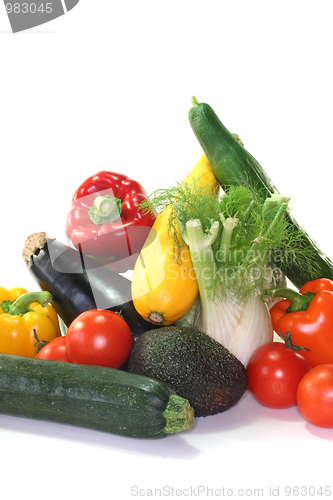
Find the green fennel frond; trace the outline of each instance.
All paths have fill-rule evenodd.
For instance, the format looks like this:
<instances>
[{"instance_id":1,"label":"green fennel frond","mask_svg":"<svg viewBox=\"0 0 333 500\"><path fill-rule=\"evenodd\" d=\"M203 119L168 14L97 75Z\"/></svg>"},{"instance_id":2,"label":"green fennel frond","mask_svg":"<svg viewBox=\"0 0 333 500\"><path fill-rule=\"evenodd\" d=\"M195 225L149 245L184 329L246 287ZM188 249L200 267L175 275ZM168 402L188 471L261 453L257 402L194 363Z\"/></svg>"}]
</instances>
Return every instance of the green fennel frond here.
<instances>
[{"instance_id":1,"label":"green fennel frond","mask_svg":"<svg viewBox=\"0 0 333 500\"><path fill-rule=\"evenodd\" d=\"M241 298L267 285L267 281L293 263L315 272L316 268L315 253L312 247L302 245L302 234L293 230L288 213L288 203L279 195L273 195L262 202L262 194L244 186L232 186L219 197L211 193L208 188L196 183L192 185L180 183L169 189L161 189L154 192L141 206L142 210L159 212L168 206L172 207L168 223L168 232L174 235L175 248L179 249L186 237L186 223L195 219L199 221L204 232L208 232L215 220L219 222L218 234L211 247L214 258L214 275L206 285L214 296L227 293ZM222 242L228 241L228 252ZM228 218L233 224L224 224ZM227 239L226 231L231 231Z\"/></svg>"}]
</instances>

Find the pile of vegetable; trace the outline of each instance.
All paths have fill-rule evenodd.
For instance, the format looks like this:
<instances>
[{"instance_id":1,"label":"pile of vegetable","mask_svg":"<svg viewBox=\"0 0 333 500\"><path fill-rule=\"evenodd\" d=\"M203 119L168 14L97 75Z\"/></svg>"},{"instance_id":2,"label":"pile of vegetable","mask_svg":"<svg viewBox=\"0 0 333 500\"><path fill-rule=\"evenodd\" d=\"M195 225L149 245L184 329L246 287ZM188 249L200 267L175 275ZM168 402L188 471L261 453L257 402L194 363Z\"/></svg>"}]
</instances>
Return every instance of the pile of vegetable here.
<instances>
[{"instance_id":1,"label":"pile of vegetable","mask_svg":"<svg viewBox=\"0 0 333 500\"><path fill-rule=\"evenodd\" d=\"M23 256L27 269L41 290L29 293L24 288L0 289L0 412L80 426L130 437L151 438L191 429L196 418L217 414L241 404L244 393L249 390L258 403L276 410L295 406L307 421L322 428L333 426L333 264L298 222L289 207L289 198L279 192L260 165L246 149L238 136L229 132L209 105L193 99L188 121L203 150L202 156L181 182L148 195L140 183L116 172L102 171L88 178L76 189L66 221L67 235L73 246L68 246L43 232L30 235L24 243ZM122 275L129 269L133 270L132 281Z\"/></svg>"}]
</instances>

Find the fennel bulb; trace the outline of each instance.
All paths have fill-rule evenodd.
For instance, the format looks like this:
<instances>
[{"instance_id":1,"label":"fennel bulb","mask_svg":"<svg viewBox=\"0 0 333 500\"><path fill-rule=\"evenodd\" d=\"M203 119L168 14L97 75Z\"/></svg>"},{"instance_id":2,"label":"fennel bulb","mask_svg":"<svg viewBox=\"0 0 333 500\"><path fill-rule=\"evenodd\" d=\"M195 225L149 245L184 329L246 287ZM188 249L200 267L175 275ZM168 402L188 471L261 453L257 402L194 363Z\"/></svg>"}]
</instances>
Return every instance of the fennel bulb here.
<instances>
[{"instance_id":1,"label":"fennel bulb","mask_svg":"<svg viewBox=\"0 0 333 500\"><path fill-rule=\"evenodd\" d=\"M207 334L223 345L233 354L246 366L252 354L257 348L266 343L273 341L273 330L271 318L267 305L261 298L260 294L254 292L242 300L237 300L235 297L225 296L217 300L205 299L203 306L201 297L196 309L193 322L193 327Z\"/></svg>"}]
</instances>

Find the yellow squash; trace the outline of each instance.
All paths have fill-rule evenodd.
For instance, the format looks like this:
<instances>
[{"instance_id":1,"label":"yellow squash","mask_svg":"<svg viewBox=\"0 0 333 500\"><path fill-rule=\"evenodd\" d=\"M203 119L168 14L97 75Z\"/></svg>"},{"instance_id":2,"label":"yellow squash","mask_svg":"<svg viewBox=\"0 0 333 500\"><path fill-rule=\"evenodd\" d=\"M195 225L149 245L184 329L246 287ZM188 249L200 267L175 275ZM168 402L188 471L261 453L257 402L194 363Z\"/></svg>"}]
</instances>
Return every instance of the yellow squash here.
<instances>
[{"instance_id":1,"label":"yellow squash","mask_svg":"<svg viewBox=\"0 0 333 500\"><path fill-rule=\"evenodd\" d=\"M179 252L174 243L174 234L168 234L169 221L173 208L169 206L158 215L158 216L140 253L135 265L132 280L132 297L135 308L144 319L153 323L165 326L173 323L185 315L193 305L198 295L198 288L188 247L184 242ZM195 183L207 187L213 193L217 194L219 190L219 185L212 170L212 168L204 153L182 182L190 186Z\"/></svg>"}]
</instances>

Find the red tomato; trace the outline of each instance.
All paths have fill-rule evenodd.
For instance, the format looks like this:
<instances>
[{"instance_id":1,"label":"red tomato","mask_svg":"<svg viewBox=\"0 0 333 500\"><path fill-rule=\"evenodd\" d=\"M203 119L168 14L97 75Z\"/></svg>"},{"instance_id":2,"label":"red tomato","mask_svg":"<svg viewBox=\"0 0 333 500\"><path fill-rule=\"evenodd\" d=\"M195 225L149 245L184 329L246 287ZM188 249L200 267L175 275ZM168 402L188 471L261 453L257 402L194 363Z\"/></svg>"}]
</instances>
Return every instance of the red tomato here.
<instances>
[{"instance_id":1,"label":"red tomato","mask_svg":"<svg viewBox=\"0 0 333 500\"><path fill-rule=\"evenodd\" d=\"M107 310L94 309L81 313L70 325L66 334L66 347L69 358L72 362L82 364L97 365L114 368L118 368L122 366L128 358L133 344L133 340L130 328L122 317L118 314Z\"/></svg>"},{"instance_id":2,"label":"red tomato","mask_svg":"<svg viewBox=\"0 0 333 500\"><path fill-rule=\"evenodd\" d=\"M328 428L333 428L333 364L322 364L313 368L304 376L299 385L297 391L297 400L298 408L301 414L307 421L316 426Z\"/></svg>"},{"instance_id":3,"label":"red tomato","mask_svg":"<svg viewBox=\"0 0 333 500\"><path fill-rule=\"evenodd\" d=\"M249 389L257 400L263 405L267 407L280 409L296 406L296 394L298 385L305 374L312 368L306 359L296 351L287 347L283 342L271 342L260 347L254 352L249 361L247 367L248 381Z\"/></svg>"},{"instance_id":4,"label":"red tomato","mask_svg":"<svg viewBox=\"0 0 333 500\"><path fill-rule=\"evenodd\" d=\"M56 338L49 342L39 351L35 357L38 359L51 360L57 361L70 362L67 354L66 347L66 338L63 336Z\"/></svg>"}]
</instances>

